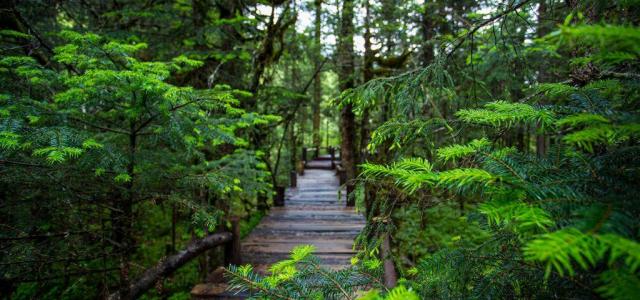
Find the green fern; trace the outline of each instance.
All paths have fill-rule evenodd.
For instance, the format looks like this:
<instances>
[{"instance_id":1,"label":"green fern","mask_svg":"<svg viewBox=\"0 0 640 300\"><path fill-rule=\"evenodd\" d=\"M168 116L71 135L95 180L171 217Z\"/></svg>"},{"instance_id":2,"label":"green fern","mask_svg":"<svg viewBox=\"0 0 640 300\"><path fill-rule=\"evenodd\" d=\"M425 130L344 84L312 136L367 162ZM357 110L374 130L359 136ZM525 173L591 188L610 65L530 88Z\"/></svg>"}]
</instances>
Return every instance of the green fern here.
<instances>
[{"instance_id":1,"label":"green fern","mask_svg":"<svg viewBox=\"0 0 640 300\"><path fill-rule=\"evenodd\" d=\"M431 172L432 166L427 160L419 158L408 158L388 166L373 164L363 164L359 166L362 168L361 176L368 179L393 179L396 184L404 189L409 193L413 193L418 190L426 186L430 186L435 184L437 179L436 175Z\"/></svg>"},{"instance_id":2,"label":"green fern","mask_svg":"<svg viewBox=\"0 0 640 300\"><path fill-rule=\"evenodd\" d=\"M598 246L597 242L591 235L585 234L574 228L567 228L561 230L545 234L527 244L524 248L524 254L527 260L541 262L545 263L545 278L548 278L553 270L557 271L563 277L567 272L569 276L574 276L576 272L573 263L575 261L584 269L594 266L604 253Z\"/></svg>"},{"instance_id":3,"label":"green fern","mask_svg":"<svg viewBox=\"0 0 640 300\"><path fill-rule=\"evenodd\" d=\"M543 129L551 125L555 120L555 114L549 110L537 109L529 105L522 103L511 103L503 101L496 101L484 105L484 109L462 109L456 112L456 116L466 123L485 125L502 128L509 128L519 124L527 124L534 125L539 124Z\"/></svg>"},{"instance_id":4,"label":"green fern","mask_svg":"<svg viewBox=\"0 0 640 300\"><path fill-rule=\"evenodd\" d=\"M529 233L537 231L546 231L555 224L548 212L536 206L520 201L497 201L492 201L483 203L478 206L478 211L487 216L489 223L505 227L509 227L514 226L514 230L518 233Z\"/></svg>"},{"instance_id":5,"label":"green fern","mask_svg":"<svg viewBox=\"0 0 640 300\"><path fill-rule=\"evenodd\" d=\"M439 172L437 175L437 186L444 189L459 192L457 193L476 192L483 190L483 188L493 184L499 182L500 178L482 169L474 168L462 168L460 169L455 169Z\"/></svg>"},{"instance_id":6,"label":"green fern","mask_svg":"<svg viewBox=\"0 0 640 300\"><path fill-rule=\"evenodd\" d=\"M596 125L610 122L608 119L600 115L586 113L577 114L568 116L557 120L556 125L561 127L566 126L575 127L579 126L592 125Z\"/></svg>"},{"instance_id":7,"label":"green fern","mask_svg":"<svg viewBox=\"0 0 640 300\"><path fill-rule=\"evenodd\" d=\"M433 136L436 130L446 129L446 121L439 118L432 118L430 119L417 119L409 121L395 120L391 120L386 122L377 128L371 135L371 141L367 146L367 150L373 153L381 146L388 142L390 143L389 150L401 149L405 145L413 142L418 139Z\"/></svg>"},{"instance_id":8,"label":"green fern","mask_svg":"<svg viewBox=\"0 0 640 300\"><path fill-rule=\"evenodd\" d=\"M602 245L608 248L608 264L612 266L619 260L632 272L636 272L640 267L640 243L630 240L614 234L603 234L595 236Z\"/></svg>"},{"instance_id":9,"label":"green fern","mask_svg":"<svg viewBox=\"0 0 640 300\"><path fill-rule=\"evenodd\" d=\"M566 98L577 91L578 89L574 87L567 84L561 83L540 83L535 88L536 93L541 93L553 99L562 98Z\"/></svg>"},{"instance_id":10,"label":"green fern","mask_svg":"<svg viewBox=\"0 0 640 300\"><path fill-rule=\"evenodd\" d=\"M410 289L408 289L401 285L394 288L385 295L381 296L379 291L374 289L369 291L357 299L360 300L418 300L420 299L416 293Z\"/></svg>"},{"instance_id":11,"label":"green fern","mask_svg":"<svg viewBox=\"0 0 640 300\"><path fill-rule=\"evenodd\" d=\"M562 277L566 273L573 276L576 272L573 262L577 263L584 270L594 267L596 263L608 256L608 265L613 266L620 261L634 273L640 266L640 256L638 250L640 250L640 243L625 239L617 235L607 234L600 235L596 234L584 233L574 228L565 228L560 230L542 235L528 243L524 248L525 256L528 260L542 262L546 264L545 278L548 278L553 267Z\"/></svg>"},{"instance_id":12,"label":"green fern","mask_svg":"<svg viewBox=\"0 0 640 300\"><path fill-rule=\"evenodd\" d=\"M591 25L569 26L560 26L559 33L552 39L562 45L572 46L574 45L595 47L599 50L587 57L591 61L601 64L613 65L635 60L640 54L640 30L636 27L617 25Z\"/></svg>"},{"instance_id":13,"label":"green fern","mask_svg":"<svg viewBox=\"0 0 640 300\"><path fill-rule=\"evenodd\" d=\"M583 149L589 152L593 152L594 145L611 145L627 141L640 135L640 124L634 123L635 124L616 125L606 124L589 126L581 130L575 131L563 137L563 141L567 143Z\"/></svg>"},{"instance_id":14,"label":"green fern","mask_svg":"<svg viewBox=\"0 0 640 300\"><path fill-rule=\"evenodd\" d=\"M630 300L637 299L640 294L640 278L635 274L623 268L613 269L605 271L598 276L598 283L601 285L595 289L605 298L617 300Z\"/></svg>"},{"instance_id":15,"label":"green fern","mask_svg":"<svg viewBox=\"0 0 640 300\"><path fill-rule=\"evenodd\" d=\"M491 143L485 138L481 139L476 139L472 141L466 145L452 145L437 149L437 154L438 158L446 162L454 162L457 160L470 155L475 154L478 149L488 147Z\"/></svg>"}]
</instances>

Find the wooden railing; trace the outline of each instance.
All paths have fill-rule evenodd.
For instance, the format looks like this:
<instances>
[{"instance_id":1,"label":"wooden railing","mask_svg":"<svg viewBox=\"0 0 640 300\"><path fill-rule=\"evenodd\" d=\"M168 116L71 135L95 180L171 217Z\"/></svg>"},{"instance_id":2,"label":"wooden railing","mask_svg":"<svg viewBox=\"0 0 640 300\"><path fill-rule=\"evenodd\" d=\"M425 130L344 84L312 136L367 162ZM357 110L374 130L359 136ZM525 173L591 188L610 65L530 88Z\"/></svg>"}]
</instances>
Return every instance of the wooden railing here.
<instances>
[{"instance_id":1,"label":"wooden railing","mask_svg":"<svg viewBox=\"0 0 640 300\"><path fill-rule=\"evenodd\" d=\"M326 154L330 155L332 159L332 161L334 161L336 156L336 153L339 153L339 148L337 147L330 146L328 147L303 147L302 150L302 155L301 160L306 163L309 159L309 154L312 154L311 159L313 159L318 158L321 154L323 149L326 150Z\"/></svg>"},{"instance_id":2,"label":"wooden railing","mask_svg":"<svg viewBox=\"0 0 640 300\"><path fill-rule=\"evenodd\" d=\"M341 186L347 184L347 178L345 169L340 165L337 156L341 148L330 146L328 147L303 147L302 150L301 160L305 166L309 160L311 154L312 159L318 158L320 155L323 148L330 157L331 165L331 169L336 169L336 175L339 179L339 183ZM295 169L290 172L290 184L293 189L297 186L297 175L304 175L304 168L301 169L299 174ZM281 194L277 191L274 203L276 206L280 206L284 204L284 188ZM349 199L347 201L347 206L354 206L353 200Z\"/></svg>"}]
</instances>

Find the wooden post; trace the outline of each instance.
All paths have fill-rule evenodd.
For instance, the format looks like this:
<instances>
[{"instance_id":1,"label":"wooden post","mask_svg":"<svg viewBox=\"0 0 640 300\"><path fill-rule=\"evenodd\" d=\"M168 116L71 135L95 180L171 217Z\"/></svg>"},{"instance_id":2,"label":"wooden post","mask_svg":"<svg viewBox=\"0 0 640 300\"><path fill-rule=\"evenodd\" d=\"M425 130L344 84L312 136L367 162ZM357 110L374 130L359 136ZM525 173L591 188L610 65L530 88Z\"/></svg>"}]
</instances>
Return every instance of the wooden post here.
<instances>
[{"instance_id":1,"label":"wooden post","mask_svg":"<svg viewBox=\"0 0 640 300\"><path fill-rule=\"evenodd\" d=\"M335 148L331 147L328 148L331 159L331 169L335 169L336 165L335 164Z\"/></svg>"},{"instance_id":2,"label":"wooden post","mask_svg":"<svg viewBox=\"0 0 640 300\"><path fill-rule=\"evenodd\" d=\"M225 261L225 265L227 266L231 264L236 265L241 265L242 263L241 254L241 250L239 218L237 217L232 217L228 220L231 222L231 229L232 237L231 241L227 242L225 245L225 253L224 257Z\"/></svg>"},{"instance_id":3,"label":"wooden post","mask_svg":"<svg viewBox=\"0 0 640 300\"><path fill-rule=\"evenodd\" d=\"M284 206L285 188L286 187L278 186L276 188L276 196L274 201L274 205L277 206Z\"/></svg>"},{"instance_id":4,"label":"wooden post","mask_svg":"<svg viewBox=\"0 0 640 300\"><path fill-rule=\"evenodd\" d=\"M346 182L346 170L345 170L340 166L338 166L337 169L337 174L339 177L339 183L341 186L345 184Z\"/></svg>"},{"instance_id":5,"label":"wooden post","mask_svg":"<svg viewBox=\"0 0 640 300\"><path fill-rule=\"evenodd\" d=\"M395 287L397 283L397 276L396 272L395 267L392 260L391 261L390 242L389 233L385 233L383 239L381 247L381 253L384 264L383 263L384 273L384 283L387 288L391 289Z\"/></svg>"},{"instance_id":6,"label":"wooden post","mask_svg":"<svg viewBox=\"0 0 640 300\"><path fill-rule=\"evenodd\" d=\"M171 237L171 241L170 254L172 254L176 253L176 232L177 216L177 212L176 205L174 202L172 205L172 218Z\"/></svg>"},{"instance_id":7,"label":"wooden post","mask_svg":"<svg viewBox=\"0 0 640 300\"><path fill-rule=\"evenodd\" d=\"M292 170L290 173L290 185L292 188L296 188L297 186L297 174L295 170Z\"/></svg>"},{"instance_id":8,"label":"wooden post","mask_svg":"<svg viewBox=\"0 0 640 300\"><path fill-rule=\"evenodd\" d=\"M302 150L302 161L305 165L307 161L307 150L309 150L305 147L303 147Z\"/></svg>"},{"instance_id":9,"label":"wooden post","mask_svg":"<svg viewBox=\"0 0 640 300\"><path fill-rule=\"evenodd\" d=\"M297 167L297 168L299 172L299 176L304 176L305 165L303 161L299 161L299 163Z\"/></svg>"},{"instance_id":10,"label":"wooden post","mask_svg":"<svg viewBox=\"0 0 640 300\"><path fill-rule=\"evenodd\" d=\"M354 188L353 184L349 182L349 183L346 184L347 196L346 205L347 207L351 207L355 206L355 195L353 195L353 192ZM344 176L346 177L346 176L346 171ZM345 177L345 180L346 182L346 178Z\"/></svg>"},{"instance_id":11,"label":"wooden post","mask_svg":"<svg viewBox=\"0 0 640 300\"><path fill-rule=\"evenodd\" d=\"M314 158L318 158L319 157L320 149L319 147L315 147L315 151Z\"/></svg>"}]
</instances>

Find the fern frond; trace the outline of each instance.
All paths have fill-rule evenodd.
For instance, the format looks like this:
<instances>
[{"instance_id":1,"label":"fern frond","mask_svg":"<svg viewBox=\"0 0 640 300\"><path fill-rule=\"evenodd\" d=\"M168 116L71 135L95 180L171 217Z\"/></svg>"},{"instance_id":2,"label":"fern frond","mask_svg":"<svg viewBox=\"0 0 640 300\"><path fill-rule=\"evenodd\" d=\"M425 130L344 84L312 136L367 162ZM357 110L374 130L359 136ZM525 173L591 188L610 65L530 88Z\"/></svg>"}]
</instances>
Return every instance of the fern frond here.
<instances>
[{"instance_id":1,"label":"fern frond","mask_svg":"<svg viewBox=\"0 0 640 300\"><path fill-rule=\"evenodd\" d=\"M433 135L434 131L440 128L445 128L446 121L439 118L432 118L428 119L417 119L409 121L395 120L388 121L378 127L371 135L371 140L366 149L373 153L382 145L388 142L392 143L389 150L397 149L401 148L405 145L414 141L420 138L428 137Z\"/></svg>"},{"instance_id":2,"label":"fern frond","mask_svg":"<svg viewBox=\"0 0 640 300\"><path fill-rule=\"evenodd\" d=\"M536 206L520 201L498 201L494 200L492 201L483 203L478 206L478 211L487 216L489 223L506 227L513 224L517 233L527 233L535 230L546 231L555 224L548 212Z\"/></svg>"},{"instance_id":3,"label":"fern frond","mask_svg":"<svg viewBox=\"0 0 640 300\"><path fill-rule=\"evenodd\" d=\"M609 249L608 260L609 265L613 265L620 259L631 272L636 272L640 267L640 243L627 239L615 234L604 234L600 235L596 235L597 240Z\"/></svg>"},{"instance_id":4,"label":"fern frond","mask_svg":"<svg viewBox=\"0 0 640 300\"><path fill-rule=\"evenodd\" d=\"M432 166L429 161L423 158L415 157L417 158L406 158L394 164L394 167L412 171L421 172L432 172Z\"/></svg>"},{"instance_id":5,"label":"fern frond","mask_svg":"<svg viewBox=\"0 0 640 300\"><path fill-rule=\"evenodd\" d=\"M497 101L486 104L483 109L462 109L457 112L456 116L466 123L484 125L488 125L494 127L509 128L519 124L528 124L532 125L539 124L543 129L549 126L555 121L555 116L553 112L542 109L537 109L527 104L521 103L511 103L504 101Z\"/></svg>"},{"instance_id":6,"label":"fern frond","mask_svg":"<svg viewBox=\"0 0 640 300\"><path fill-rule=\"evenodd\" d=\"M622 268L606 270L598 276L598 282L600 286L596 288L596 291L606 298L616 300L631 300L636 299L640 294L640 278L634 273Z\"/></svg>"},{"instance_id":7,"label":"fern frond","mask_svg":"<svg viewBox=\"0 0 640 300\"><path fill-rule=\"evenodd\" d=\"M554 232L544 234L528 243L523 249L526 259L545 263L546 267L545 277L549 276L552 267L562 276L567 273L572 277L575 273L575 269L572 262L576 262L582 269L587 269L594 266L597 262L608 256L607 264L613 268L618 262L622 262L625 267L634 273L640 266L640 245L636 242L614 234L602 234L604 235L584 233L574 228L565 228Z\"/></svg>"},{"instance_id":8,"label":"fern frond","mask_svg":"<svg viewBox=\"0 0 640 300\"><path fill-rule=\"evenodd\" d=\"M597 242L591 235L583 233L575 228L567 228L542 235L540 237L529 242L523 249L526 260L542 262L546 264L545 273L545 278L549 278L553 268L563 277L566 272L572 277L575 273L575 269L572 262L576 262L584 269L594 266L604 253L603 249L599 247Z\"/></svg>"},{"instance_id":9,"label":"fern frond","mask_svg":"<svg viewBox=\"0 0 640 300\"><path fill-rule=\"evenodd\" d=\"M381 179L389 178L394 179L395 184L403 188L409 193L413 193L426 185L429 186L434 185L437 176L431 172L431 165L427 160L419 158L408 158L387 166L372 164L363 164L359 166L362 168L361 176L365 178L374 179L374 178Z\"/></svg>"},{"instance_id":10,"label":"fern frond","mask_svg":"<svg viewBox=\"0 0 640 300\"><path fill-rule=\"evenodd\" d=\"M556 121L555 125L560 127L567 126L573 127L591 125L596 125L610 122L608 119L600 115L594 114L584 113L576 114L565 117Z\"/></svg>"},{"instance_id":11,"label":"fern frond","mask_svg":"<svg viewBox=\"0 0 640 300\"><path fill-rule=\"evenodd\" d=\"M298 262L308 258L316 249L317 248L313 245L298 245L292 249L291 254L290 256L293 261Z\"/></svg>"},{"instance_id":12,"label":"fern frond","mask_svg":"<svg viewBox=\"0 0 640 300\"><path fill-rule=\"evenodd\" d=\"M488 147L491 143L485 138L480 139L476 139L465 145L461 145L457 144L441 148L437 150L437 157L446 162L450 161L454 162L459 159L476 153L477 150L481 148Z\"/></svg>"},{"instance_id":13,"label":"fern frond","mask_svg":"<svg viewBox=\"0 0 640 300\"><path fill-rule=\"evenodd\" d=\"M610 145L629 140L628 138L640 136L640 124L634 123L635 124L615 125L606 124L590 126L578 131L576 131L566 135L563 139L563 141L574 146L584 149L589 152L593 152L593 147L596 145Z\"/></svg>"},{"instance_id":14,"label":"fern frond","mask_svg":"<svg viewBox=\"0 0 640 300\"><path fill-rule=\"evenodd\" d=\"M636 60L640 53L640 30L636 27L609 24L607 25L598 25L560 26L560 33L555 35L555 39L561 44L570 46L575 45L591 47L598 49L591 57L591 61L603 64L617 64L631 60Z\"/></svg>"},{"instance_id":15,"label":"fern frond","mask_svg":"<svg viewBox=\"0 0 640 300\"><path fill-rule=\"evenodd\" d=\"M449 190L455 191L459 193L480 191L484 188L500 180L501 179L483 169L473 168L463 168L459 169L455 169L439 172L437 175L437 186Z\"/></svg>"},{"instance_id":16,"label":"fern frond","mask_svg":"<svg viewBox=\"0 0 640 300\"><path fill-rule=\"evenodd\" d=\"M566 98L577 91L577 88L566 84L560 83L541 83L543 84L538 84L535 88L536 93L541 93L551 98Z\"/></svg>"}]
</instances>

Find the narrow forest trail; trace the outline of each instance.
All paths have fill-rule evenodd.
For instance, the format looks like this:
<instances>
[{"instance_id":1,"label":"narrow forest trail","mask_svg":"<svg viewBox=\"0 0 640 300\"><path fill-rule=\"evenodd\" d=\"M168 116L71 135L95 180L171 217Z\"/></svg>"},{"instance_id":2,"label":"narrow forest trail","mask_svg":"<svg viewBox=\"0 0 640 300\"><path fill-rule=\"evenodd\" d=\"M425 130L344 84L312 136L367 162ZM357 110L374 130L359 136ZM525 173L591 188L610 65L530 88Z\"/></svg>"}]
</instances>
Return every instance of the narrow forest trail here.
<instances>
[{"instance_id":1,"label":"narrow forest trail","mask_svg":"<svg viewBox=\"0 0 640 300\"><path fill-rule=\"evenodd\" d=\"M353 207L346 207L346 198L344 189L341 194L342 199L338 199L339 179L335 171L331 169L331 161L329 157L321 156L316 159L308 162L303 176L297 176L297 187L287 189L285 196L285 205L281 207L273 207L254 230L242 241L242 254L243 264L251 264L257 272L265 274L269 266L278 261L288 258L291 250L297 245L306 244L314 245L316 249L315 254L322 262L324 267L335 269L347 267L350 263L350 259L355 253L352 242L365 225L365 220L363 216L357 213ZM193 297L197 299L217 299L231 294L223 292L224 284L203 283L196 286L191 292Z\"/></svg>"}]
</instances>

